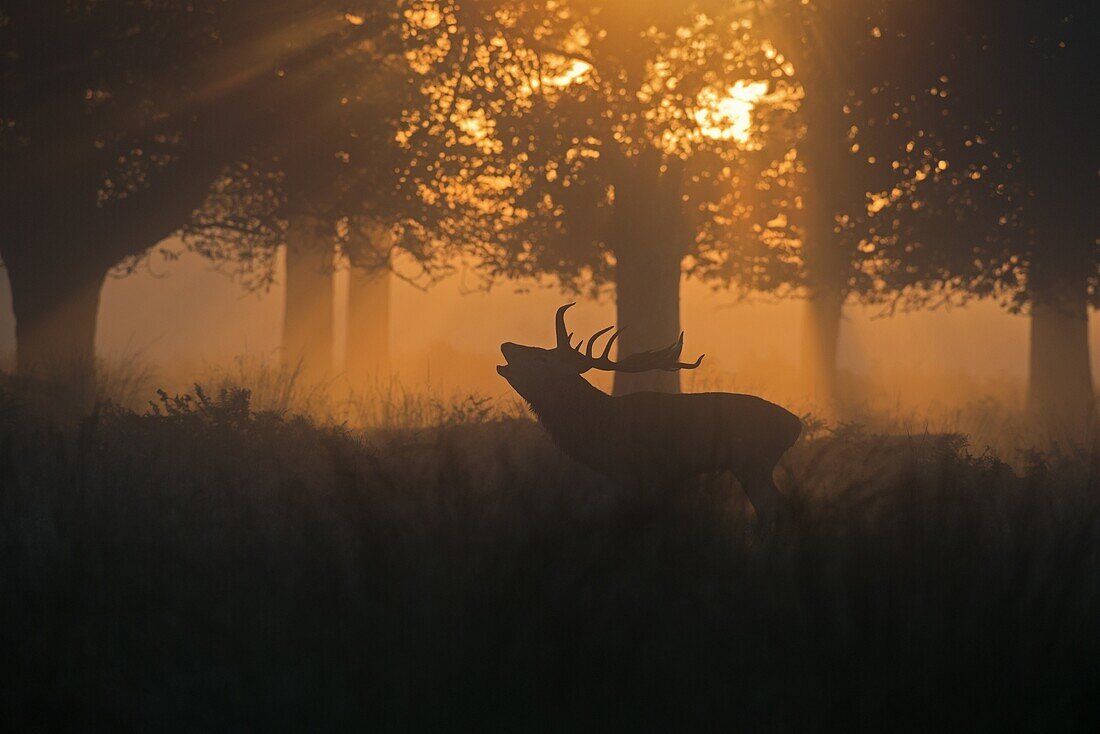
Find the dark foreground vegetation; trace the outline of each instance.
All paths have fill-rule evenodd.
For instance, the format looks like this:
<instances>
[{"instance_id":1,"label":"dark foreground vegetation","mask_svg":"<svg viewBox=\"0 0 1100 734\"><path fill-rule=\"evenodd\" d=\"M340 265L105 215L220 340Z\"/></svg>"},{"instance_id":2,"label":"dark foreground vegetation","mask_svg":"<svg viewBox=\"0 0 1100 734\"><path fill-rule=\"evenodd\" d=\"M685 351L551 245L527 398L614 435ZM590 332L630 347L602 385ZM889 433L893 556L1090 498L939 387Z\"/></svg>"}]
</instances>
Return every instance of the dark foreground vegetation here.
<instances>
[{"instance_id":1,"label":"dark foreground vegetation","mask_svg":"<svg viewBox=\"0 0 1100 734\"><path fill-rule=\"evenodd\" d=\"M227 392L214 399L165 400L146 416L110 407L68 429L35 422L9 397L0 398L0 603L4 717L22 727L169 730L553 730L601 726L673 730L815 730L837 722L864 722L879 730L916 729L938 723L972 731L990 725L1057 731L1088 729L1100 714L1100 487L1091 464L1082 456L1032 457L1021 472L987 456L972 456L956 437L882 438L849 431L811 433L786 459L780 484L795 496L799 514L790 528L770 536L754 530L739 494L722 481L658 492L613 488L564 459L529 420L479 420L480 411L455 411L441 428L359 434L250 410L247 392Z\"/></svg>"}]
</instances>

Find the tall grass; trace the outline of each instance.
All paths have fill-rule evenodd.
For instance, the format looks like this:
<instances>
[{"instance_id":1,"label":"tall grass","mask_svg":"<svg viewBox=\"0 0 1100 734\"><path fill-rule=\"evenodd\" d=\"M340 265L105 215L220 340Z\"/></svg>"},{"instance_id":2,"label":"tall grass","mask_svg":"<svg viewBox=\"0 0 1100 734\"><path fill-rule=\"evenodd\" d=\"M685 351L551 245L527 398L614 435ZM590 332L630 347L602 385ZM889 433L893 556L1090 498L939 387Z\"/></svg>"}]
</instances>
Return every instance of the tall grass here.
<instances>
[{"instance_id":1,"label":"tall grass","mask_svg":"<svg viewBox=\"0 0 1100 734\"><path fill-rule=\"evenodd\" d=\"M217 392L249 389L252 407L257 410L306 416L320 425L341 425L360 430L391 430L428 427L462 422L479 421L522 414L522 410L515 400L495 401L475 394L458 392L441 393L429 384L410 386L397 375L382 375L351 381L345 373L319 380L308 378L300 365L288 365L276 360L252 357L239 357L228 366L215 366L199 381Z\"/></svg>"},{"instance_id":2,"label":"tall grass","mask_svg":"<svg viewBox=\"0 0 1100 734\"><path fill-rule=\"evenodd\" d=\"M432 427L399 428L381 421L364 431L298 417L277 403L260 410L255 392L229 387L180 396L164 393L146 413L108 406L73 427L53 427L28 416L16 398L0 399L0 648L5 652L0 704L14 726L37 729L543 731L590 729L804 731L851 724L874 730L983 729L1090 730L1100 712L1100 486L1086 454L1033 455L1020 472L955 436L899 436L814 426L784 461L779 478L796 503L796 520L775 534L757 529L737 489L721 479L658 489L614 486L566 460L531 421L474 406Z\"/></svg>"}]
</instances>

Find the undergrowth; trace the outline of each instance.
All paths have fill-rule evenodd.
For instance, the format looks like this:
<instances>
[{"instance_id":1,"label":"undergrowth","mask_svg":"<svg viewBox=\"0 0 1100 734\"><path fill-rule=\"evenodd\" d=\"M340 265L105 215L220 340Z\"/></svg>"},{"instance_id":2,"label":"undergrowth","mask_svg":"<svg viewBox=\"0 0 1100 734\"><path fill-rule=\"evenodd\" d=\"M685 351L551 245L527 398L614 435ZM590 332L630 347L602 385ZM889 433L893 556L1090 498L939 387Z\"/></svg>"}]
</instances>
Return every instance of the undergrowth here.
<instances>
[{"instance_id":1,"label":"undergrowth","mask_svg":"<svg viewBox=\"0 0 1100 734\"><path fill-rule=\"evenodd\" d=\"M736 486L719 478L659 491L614 486L564 458L535 424L484 402L443 410L435 424L351 429L337 422L317 423L280 408L256 409L249 390L226 387L180 395L162 392L143 411L105 405L75 426L55 426L33 419L12 396L0 396L0 574L5 718L20 728L200 730L451 730L552 731L584 729L808 731L845 723L880 730L1013 728L1087 731L1097 721L1100 678L1100 489L1088 453L1034 454L1015 470L992 453L970 449L962 435L890 435L813 423L776 475L797 506L791 525L769 534L756 527Z\"/></svg>"}]
</instances>

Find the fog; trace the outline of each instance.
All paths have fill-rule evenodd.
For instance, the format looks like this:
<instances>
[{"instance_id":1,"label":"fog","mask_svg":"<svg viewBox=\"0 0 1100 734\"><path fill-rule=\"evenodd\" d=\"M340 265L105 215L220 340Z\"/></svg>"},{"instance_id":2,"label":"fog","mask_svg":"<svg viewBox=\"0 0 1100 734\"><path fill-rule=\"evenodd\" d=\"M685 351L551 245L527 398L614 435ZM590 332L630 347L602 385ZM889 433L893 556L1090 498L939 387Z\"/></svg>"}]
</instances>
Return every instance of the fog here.
<instances>
[{"instance_id":1,"label":"fog","mask_svg":"<svg viewBox=\"0 0 1100 734\"><path fill-rule=\"evenodd\" d=\"M240 357L275 360L280 340L283 301L280 274L271 290L249 293L196 256L186 255L174 263L153 260L133 274L107 279L100 308L96 348L109 365L140 365L165 387L181 387ZM849 305L840 340L840 369L866 402L903 410L919 410L937 402L954 403L992 397L1018 407L1027 373L1027 319L1006 313L992 302L976 302L966 307L883 316L878 308ZM452 393L507 394L507 387L492 370L502 341L548 345L552 337L552 311L571 297L553 288L533 286L524 293L508 282L488 292L477 291L474 278L458 274L425 291L396 280L392 293L392 347L395 376L407 387ZM797 371L802 307L799 301L776 302L763 297L740 299L734 294L687 280L683 289L682 312L687 354L706 353L705 369L684 378L685 389L736 388L805 404ZM611 298L583 302L571 312L570 326L581 335L614 322ZM6 277L0 280L0 351L9 365L14 349L14 326ZM338 335L345 331L341 298L346 292L347 273L337 273L335 318ZM340 366L344 341L337 339L335 363ZM609 376L595 373L593 381L607 388ZM1094 318L1089 331L1098 331Z\"/></svg>"}]
</instances>

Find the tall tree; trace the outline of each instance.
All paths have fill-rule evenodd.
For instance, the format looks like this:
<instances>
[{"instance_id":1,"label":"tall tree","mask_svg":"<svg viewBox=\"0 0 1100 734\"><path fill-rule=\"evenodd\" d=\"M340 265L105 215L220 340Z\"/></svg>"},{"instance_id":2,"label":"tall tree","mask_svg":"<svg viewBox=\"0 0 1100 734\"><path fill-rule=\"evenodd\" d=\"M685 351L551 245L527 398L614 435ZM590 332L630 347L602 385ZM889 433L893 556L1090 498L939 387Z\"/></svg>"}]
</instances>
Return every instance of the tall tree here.
<instances>
[{"instance_id":1,"label":"tall tree","mask_svg":"<svg viewBox=\"0 0 1100 734\"><path fill-rule=\"evenodd\" d=\"M1020 225L1012 230L1020 259L1027 263L1024 296L1031 312L1028 406L1031 412L1048 424L1081 427L1095 409L1088 337L1088 306L1096 303L1099 232L1096 217L1089 212L1100 196L1100 149L1093 124L1080 105L1081 94L1093 86L1098 22L1095 3L1067 0L1039 4L1016 1L1005 3L978 2L967 8L970 32L958 48L960 91L964 117L971 118L980 113L991 116L993 133L1005 156L1016 160L1010 169L1021 178L1008 184L1008 190L1020 190Z\"/></svg>"},{"instance_id":2,"label":"tall tree","mask_svg":"<svg viewBox=\"0 0 1100 734\"><path fill-rule=\"evenodd\" d=\"M938 82L949 63L928 45L927 28L946 17L924 3L904 3L891 0L846 0L837 3L814 0L762 0L754 5L759 28L791 65L802 95L800 117L803 127L797 147L799 168L804 172L799 204L794 213L804 269L799 273L801 290L806 300L803 330L803 371L808 392L823 404L835 404L843 398L837 375L838 344L844 306L849 299L879 300L884 284L873 278L880 240L887 236L898 249L910 248L927 231L932 213L921 200L939 195L931 189L944 185L937 168L929 177L925 160L913 165L913 142L938 125L947 107Z\"/></svg>"},{"instance_id":3,"label":"tall tree","mask_svg":"<svg viewBox=\"0 0 1100 734\"><path fill-rule=\"evenodd\" d=\"M11 283L17 324L17 368L20 373L48 378L71 387L74 402L86 405L93 393L95 324L100 289L108 270L129 264L184 224L228 164L243 157L274 125L260 114L281 91L279 70L295 62L282 54L292 29L291 18L313 17L305 34L309 47L331 34L331 8L325 13L294 2L259 3L212 0L184 3L122 0L118 2L18 2L6 4L0 21L0 84L0 163L5 171L0 192L0 251Z\"/></svg>"},{"instance_id":4,"label":"tall tree","mask_svg":"<svg viewBox=\"0 0 1100 734\"><path fill-rule=\"evenodd\" d=\"M407 161L407 153L396 144L400 111L417 103L393 15L385 15L376 3L350 7L344 14L345 33L333 36L330 46L315 45L310 62L280 71L285 89L265 115L282 122L277 133L255 146L251 159L231 169L184 229L184 240L190 247L235 265L231 273L249 287L266 287L272 283L278 247L286 246L286 302L283 353L289 365L302 368L312 378L330 373L334 334L332 320L334 262L350 264L353 274L350 300L349 369L359 373L382 366L389 357L367 358L388 343L388 273L396 269L402 276L427 284L447 270L447 252L422 204L417 207L397 175Z\"/></svg>"},{"instance_id":5,"label":"tall tree","mask_svg":"<svg viewBox=\"0 0 1100 734\"><path fill-rule=\"evenodd\" d=\"M903 249L890 237L882 240L876 276L904 301L981 296L998 296L1009 310L1029 312L1031 322L1028 410L1046 426L1081 430L1095 407L1088 341L1088 308L1097 302L1097 223L1089 208L1097 200L1100 153L1090 117L1082 112L1082 94L1091 87L1096 26L1095 4L1074 0L1041 3L980 1L966 4L928 3L930 13L952 18L950 23L928 24L921 36L945 69L939 84L925 92L945 97L951 104L937 125L911 138L907 149L917 160L904 162L927 178L938 177L948 182L929 203L931 225L916 244Z\"/></svg>"},{"instance_id":6,"label":"tall tree","mask_svg":"<svg viewBox=\"0 0 1100 734\"><path fill-rule=\"evenodd\" d=\"M93 385L95 312L104 275L112 269L124 272L140 262L151 247L182 228L186 245L251 284L269 283L273 273L272 232L285 233L289 197L323 221L339 197L322 195L316 182L336 168L364 167L341 148L325 150L335 128L355 136L355 129L333 123L360 99L365 73L343 77L350 64L377 74L380 40L396 28L397 2L203 1L185 3L122 0L118 2L19 2L6 5L0 25L2 99L0 106L0 154L6 174L0 200L0 251L14 289L20 371L72 384L79 403L87 404Z\"/></svg>"},{"instance_id":7,"label":"tall tree","mask_svg":"<svg viewBox=\"0 0 1100 734\"><path fill-rule=\"evenodd\" d=\"M443 228L472 247L488 278L549 276L568 288L592 293L613 282L623 352L638 352L674 342L679 334L679 288L684 274L778 283L790 281L797 259L774 254L792 249L786 222L779 214L790 201L789 115L795 103L784 64L754 33L743 3L693 1L680 3L590 2L519 0L488 2L406 2L405 28L411 62L430 105L409 110L402 139L413 155L402 176L425 205L462 213ZM676 372L616 376L614 392L680 389Z\"/></svg>"}]
</instances>

